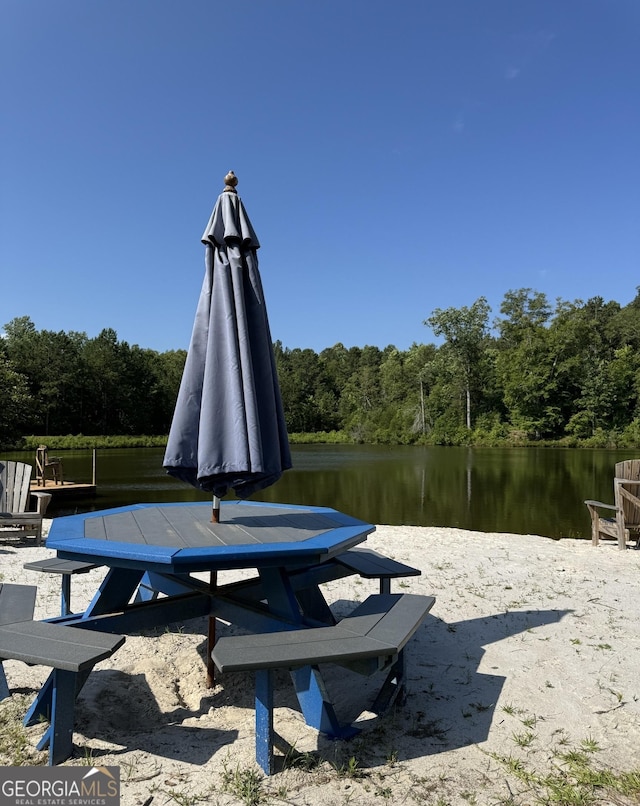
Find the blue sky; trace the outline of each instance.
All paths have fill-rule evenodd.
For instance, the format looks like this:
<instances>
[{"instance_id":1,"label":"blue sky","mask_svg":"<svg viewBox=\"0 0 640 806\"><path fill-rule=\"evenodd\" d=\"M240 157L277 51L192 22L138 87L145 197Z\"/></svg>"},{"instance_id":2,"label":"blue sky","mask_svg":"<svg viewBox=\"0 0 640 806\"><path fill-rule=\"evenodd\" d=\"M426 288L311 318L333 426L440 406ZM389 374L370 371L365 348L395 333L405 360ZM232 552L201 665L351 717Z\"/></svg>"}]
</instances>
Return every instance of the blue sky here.
<instances>
[{"instance_id":1,"label":"blue sky","mask_svg":"<svg viewBox=\"0 0 640 806\"><path fill-rule=\"evenodd\" d=\"M627 305L640 282L640 1L630 0L179 0L4 0L0 6L0 46L2 137L0 178L0 326L18 316L30 315L38 329L84 331L91 337L110 326L121 340L160 351L187 347L204 270L201 235L229 168L239 176L238 189L262 245L259 256L273 339L291 348L395 344L400 349L435 339L423 322L435 308L468 306L484 294L496 315L507 290L528 287L567 300L601 296Z\"/></svg>"}]
</instances>

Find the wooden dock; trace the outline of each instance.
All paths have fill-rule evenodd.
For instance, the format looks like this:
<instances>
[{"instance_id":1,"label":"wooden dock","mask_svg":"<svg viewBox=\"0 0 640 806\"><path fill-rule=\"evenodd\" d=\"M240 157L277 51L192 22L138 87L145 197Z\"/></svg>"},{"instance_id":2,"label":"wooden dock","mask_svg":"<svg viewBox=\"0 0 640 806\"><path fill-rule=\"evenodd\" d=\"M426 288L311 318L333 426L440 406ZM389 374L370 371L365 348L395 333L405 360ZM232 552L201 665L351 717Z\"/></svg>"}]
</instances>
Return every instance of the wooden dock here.
<instances>
[{"instance_id":1,"label":"wooden dock","mask_svg":"<svg viewBox=\"0 0 640 806\"><path fill-rule=\"evenodd\" d=\"M30 493L46 493L55 497L62 496L95 496L97 492L96 475L96 450L92 449L92 481L89 483L80 483L69 480L62 480L63 473L54 474L54 478L44 478L44 463L40 472L36 471L36 478L30 482Z\"/></svg>"},{"instance_id":2,"label":"wooden dock","mask_svg":"<svg viewBox=\"0 0 640 806\"><path fill-rule=\"evenodd\" d=\"M59 496L84 495L95 495L97 491L97 487L95 483L77 483L73 481L65 481L57 484L52 480L46 479L42 484L32 480L30 487L30 492L33 493L39 492L51 494L56 497Z\"/></svg>"}]
</instances>

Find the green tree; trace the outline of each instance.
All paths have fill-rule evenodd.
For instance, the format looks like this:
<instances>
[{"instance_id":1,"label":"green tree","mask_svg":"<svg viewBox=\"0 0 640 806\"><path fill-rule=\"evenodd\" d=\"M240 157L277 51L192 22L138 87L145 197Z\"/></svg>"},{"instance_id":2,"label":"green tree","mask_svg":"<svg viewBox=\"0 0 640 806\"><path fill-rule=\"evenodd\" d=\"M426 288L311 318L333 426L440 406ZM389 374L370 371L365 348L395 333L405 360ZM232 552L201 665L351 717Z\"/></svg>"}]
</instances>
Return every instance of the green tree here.
<instances>
[{"instance_id":1,"label":"green tree","mask_svg":"<svg viewBox=\"0 0 640 806\"><path fill-rule=\"evenodd\" d=\"M321 406L326 406L326 400L321 401L322 379L323 371L318 355L311 349L284 349L280 343L276 343L274 351L283 404L283 408L288 430L292 432L313 432L322 429Z\"/></svg>"},{"instance_id":2,"label":"green tree","mask_svg":"<svg viewBox=\"0 0 640 806\"><path fill-rule=\"evenodd\" d=\"M530 340L533 334L548 324L552 311L546 295L528 288L516 290L511 290L506 293L500 307L501 318L497 318L494 325L498 330L502 349L518 347L521 343Z\"/></svg>"},{"instance_id":3,"label":"green tree","mask_svg":"<svg viewBox=\"0 0 640 806\"><path fill-rule=\"evenodd\" d=\"M553 403L553 358L547 326L551 316L551 308L545 295L527 288L507 292L500 306L502 317L496 318L495 325L499 334L497 343L496 366L497 379L508 419L516 430L524 432L528 437L539 438L557 426L557 418Z\"/></svg>"},{"instance_id":4,"label":"green tree","mask_svg":"<svg viewBox=\"0 0 640 806\"><path fill-rule=\"evenodd\" d=\"M575 422L575 417L586 416L591 423L592 432L601 427L611 427L615 404L616 389L609 375L609 367L614 358L614 347L607 335L608 325L620 310L618 303L605 301L599 296L586 301L558 302L554 318L549 328L549 337L553 363L553 397L563 426ZM554 436L561 436L563 430L560 426Z\"/></svg>"},{"instance_id":5,"label":"green tree","mask_svg":"<svg viewBox=\"0 0 640 806\"><path fill-rule=\"evenodd\" d=\"M64 433L77 419L77 407L81 398L81 392L78 387L80 355L86 336L82 334L47 331L37 331L29 317L19 317L4 326L6 353L14 366L26 377L30 393L33 399L33 428L43 434Z\"/></svg>"},{"instance_id":6,"label":"green tree","mask_svg":"<svg viewBox=\"0 0 640 806\"><path fill-rule=\"evenodd\" d=\"M435 335L444 337L445 343L442 348L450 360L460 384L465 400L465 418L467 430L472 430L472 400L475 395L479 395L482 387L482 377L481 368L489 334L488 321L490 309L485 297L480 297L470 307L464 306L460 308L435 309L431 315L424 323L431 328Z\"/></svg>"},{"instance_id":7,"label":"green tree","mask_svg":"<svg viewBox=\"0 0 640 806\"><path fill-rule=\"evenodd\" d=\"M1 394L0 417L0 447L9 447L16 442L17 437L23 435L31 421L33 400L29 392L27 379L13 368L7 357L0 350L0 386Z\"/></svg>"},{"instance_id":8,"label":"green tree","mask_svg":"<svg viewBox=\"0 0 640 806\"><path fill-rule=\"evenodd\" d=\"M150 350L145 350L136 345L129 346L127 342L121 342L118 347L122 368L120 378L120 394L119 398L120 412L120 433L132 435L161 433L169 425L164 419L164 409L156 359L157 354Z\"/></svg>"},{"instance_id":9,"label":"green tree","mask_svg":"<svg viewBox=\"0 0 640 806\"><path fill-rule=\"evenodd\" d=\"M123 364L115 330L108 328L101 331L97 337L88 341L84 353L84 360L91 383L87 408L88 433L96 433L108 435L118 433L121 419L121 378L123 374Z\"/></svg>"},{"instance_id":10,"label":"green tree","mask_svg":"<svg viewBox=\"0 0 640 806\"><path fill-rule=\"evenodd\" d=\"M321 410L322 424L322 430L329 431L343 428L345 421L345 411L341 401L343 393L348 382L357 369L360 353L359 349L347 349L342 343L338 343L332 347L324 349L319 355L320 364L322 368L322 386L319 396L318 404Z\"/></svg>"},{"instance_id":11,"label":"green tree","mask_svg":"<svg viewBox=\"0 0 640 806\"><path fill-rule=\"evenodd\" d=\"M155 353L153 360L156 377L158 400L158 421L155 427L154 434L168 433L170 427L187 356L187 350L171 350L160 353Z\"/></svg>"},{"instance_id":12,"label":"green tree","mask_svg":"<svg viewBox=\"0 0 640 806\"><path fill-rule=\"evenodd\" d=\"M356 442L374 442L377 429L377 413L382 401L381 394L381 386L380 367L382 359L382 353L378 347L368 345L363 348L351 348L352 358L356 358L354 370L341 392L339 407L342 426Z\"/></svg>"},{"instance_id":13,"label":"green tree","mask_svg":"<svg viewBox=\"0 0 640 806\"><path fill-rule=\"evenodd\" d=\"M613 345L617 348L627 345L631 346L636 352L640 352L640 286L638 286L636 297L627 305L619 309L616 314L611 317L605 326L605 335Z\"/></svg>"}]
</instances>

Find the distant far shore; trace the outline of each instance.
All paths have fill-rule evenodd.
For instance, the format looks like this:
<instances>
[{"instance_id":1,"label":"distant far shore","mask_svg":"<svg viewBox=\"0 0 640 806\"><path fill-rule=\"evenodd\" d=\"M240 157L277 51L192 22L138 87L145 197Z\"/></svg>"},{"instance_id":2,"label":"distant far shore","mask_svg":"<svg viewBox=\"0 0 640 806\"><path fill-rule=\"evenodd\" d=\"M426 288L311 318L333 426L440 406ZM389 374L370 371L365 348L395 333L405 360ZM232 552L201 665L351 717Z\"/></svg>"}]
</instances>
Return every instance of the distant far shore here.
<instances>
[{"instance_id":1,"label":"distant far shore","mask_svg":"<svg viewBox=\"0 0 640 806\"><path fill-rule=\"evenodd\" d=\"M640 449L640 443L629 444L628 439L623 439L619 436L603 432L589 438L566 437L558 440L530 440L523 433L514 431L510 438L492 438L486 434L470 433L468 441L457 441L453 443L432 442L425 436L413 442L396 443L387 441L365 442L344 431L330 431L328 432L309 432L289 433L289 440L292 445L315 444L345 444L398 445L436 447L449 447L542 448L546 447L588 449ZM164 447L167 442L167 435L77 435L24 436L4 445L0 445L0 450L9 451L35 451L39 445L44 444L51 450L74 450L140 448Z\"/></svg>"}]
</instances>

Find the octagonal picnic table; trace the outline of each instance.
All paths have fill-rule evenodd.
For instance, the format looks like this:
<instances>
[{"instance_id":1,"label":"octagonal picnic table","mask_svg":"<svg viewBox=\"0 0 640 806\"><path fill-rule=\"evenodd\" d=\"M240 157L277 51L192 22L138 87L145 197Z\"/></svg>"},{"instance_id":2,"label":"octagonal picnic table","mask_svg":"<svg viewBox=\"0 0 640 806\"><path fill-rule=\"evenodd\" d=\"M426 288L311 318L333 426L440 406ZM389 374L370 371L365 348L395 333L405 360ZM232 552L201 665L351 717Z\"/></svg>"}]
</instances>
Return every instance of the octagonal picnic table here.
<instances>
[{"instance_id":1,"label":"octagonal picnic table","mask_svg":"<svg viewBox=\"0 0 640 806\"><path fill-rule=\"evenodd\" d=\"M253 502L222 501L219 523L211 522L211 503L141 504L54 519L45 544L61 558L107 566L108 572L86 611L51 620L78 628L125 634L197 617L217 617L255 634L336 624L318 585L354 573L335 559L363 541L376 527L330 508ZM331 736L345 736L355 732L339 724L318 668L295 669L291 674L306 723ZM258 573L249 579L218 586L216 578L217 571L252 568ZM45 685L28 714L29 719L46 714L52 691ZM209 582L196 575L207 571L212 575Z\"/></svg>"}]
</instances>

